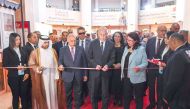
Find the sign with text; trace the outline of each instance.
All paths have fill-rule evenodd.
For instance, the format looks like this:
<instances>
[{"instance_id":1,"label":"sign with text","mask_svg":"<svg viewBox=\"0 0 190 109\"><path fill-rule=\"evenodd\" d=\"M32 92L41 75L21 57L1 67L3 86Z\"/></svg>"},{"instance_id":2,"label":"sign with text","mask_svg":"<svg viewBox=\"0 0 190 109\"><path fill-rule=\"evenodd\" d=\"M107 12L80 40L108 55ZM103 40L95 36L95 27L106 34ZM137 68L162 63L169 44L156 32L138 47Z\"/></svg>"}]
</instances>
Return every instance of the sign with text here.
<instances>
[{"instance_id":1,"label":"sign with text","mask_svg":"<svg viewBox=\"0 0 190 109\"><path fill-rule=\"evenodd\" d=\"M174 6L165 6L167 7L154 8L150 10L141 10L139 14L139 24L141 25L154 24L167 23L171 23L175 22L176 19L175 18L176 7Z\"/></svg>"},{"instance_id":2,"label":"sign with text","mask_svg":"<svg viewBox=\"0 0 190 109\"><path fill-rule=\"evenodd\" d=\"M105 26L109 25L114 26L119 26L126 25L127 21L126 23L126 19L127 13L126 12L122 13L123 12L93 12L92 15L92 26Z\"/></svg>"},{"instance_id":3,"label":"sign with text","mask_svg":"<svg viewBox=\"0 0 190 109\"><path fill-rule=\"evenodd\" d=\"M80 12L78 11L73 11L60 9L52 8L47 8L47 18L45 23L50 24L65 25L69 25L80 26L81 23L79 22L81 21L80 18Z\"/></svg>"}]
</instances>

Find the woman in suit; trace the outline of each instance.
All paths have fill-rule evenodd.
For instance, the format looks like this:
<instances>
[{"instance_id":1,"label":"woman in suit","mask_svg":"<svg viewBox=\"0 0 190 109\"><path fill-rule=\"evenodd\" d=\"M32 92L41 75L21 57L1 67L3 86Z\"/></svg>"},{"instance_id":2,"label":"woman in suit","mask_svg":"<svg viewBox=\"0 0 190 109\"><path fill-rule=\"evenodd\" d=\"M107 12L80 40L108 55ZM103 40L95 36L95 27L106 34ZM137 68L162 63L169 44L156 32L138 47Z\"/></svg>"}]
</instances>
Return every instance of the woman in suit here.
<instances>
[{"instance_id":1,"label":"woman in suit","mask_svg":"<svg viewBox=\"0 0 190 109\"><path fill-rule=\"evenodd\" d=\"M124 109L129 109L130 107L130 103L134 96L136 103L136 109L143 109L143 98L145 90L146 83L146 77L145 70L148 64L147 60L147 56L144 47L140 45L140 39L137 33L133 32L132 32L128 34L127 41L127 46L125 47L121 62L121 77L124 81L123 90L124 88Z\"/></svg>"},{"instance_id":2,"label":"woman in suit","mask_svg":"<svg viewBox=\"0 0 190 109\"><path fill-rule=\"evenodd\" d=\"M121 32L115 32L113 35L112 39L114 43L115 55L115 61L113 65L113 68L115 68L112 73L111 82L112 83L111 86L113 88L111 88L114 100L114 105L116 105L121 106L122 104L122 82L120 77L121 73L121 63L120 65L121 61L121 58L123 54L124 48L124 40L123 36Z\"/></svg>"},{"instance_id":3,"label":"woman in suit","mask_svg":"<svg viewBox=\"0 0 190 109\"><path fill-rule=\"evenodd\" d=\"M13 109L18 109L19 107L19 96L21 99L22 109L28 109L27 106L28 101L27 100L27 89L28 85L29 71L28 69L24 69L23 66L27 66L26 56L21 48L21 39L19 34L15 33L11 33L9 37L9 46L3 50L3 67L18 67L16 68L7 68L8 72L8 83L11 89L12 95L13 96L12 103Z\"/></svg>"}]
</instances>

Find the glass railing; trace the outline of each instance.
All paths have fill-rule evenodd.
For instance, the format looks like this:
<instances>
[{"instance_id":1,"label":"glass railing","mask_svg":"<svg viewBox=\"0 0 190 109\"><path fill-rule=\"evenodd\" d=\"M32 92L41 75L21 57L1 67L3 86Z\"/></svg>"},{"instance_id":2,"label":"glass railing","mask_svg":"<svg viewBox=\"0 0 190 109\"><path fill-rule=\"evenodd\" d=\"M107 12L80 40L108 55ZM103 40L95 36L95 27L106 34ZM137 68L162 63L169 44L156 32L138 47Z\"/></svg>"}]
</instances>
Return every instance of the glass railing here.
<instances>
[{"instance_id":1,"label":"glass railing","mask_svg":"<svg viewBox=\"0 0 190 109\"><path fill-rule=\"evenodd\" d=\"M98 8L100 9L95 9L92 11L97 12L115 12L124 11L128 11L126 9L118 8Z\"/></svg>"}]
</instances>

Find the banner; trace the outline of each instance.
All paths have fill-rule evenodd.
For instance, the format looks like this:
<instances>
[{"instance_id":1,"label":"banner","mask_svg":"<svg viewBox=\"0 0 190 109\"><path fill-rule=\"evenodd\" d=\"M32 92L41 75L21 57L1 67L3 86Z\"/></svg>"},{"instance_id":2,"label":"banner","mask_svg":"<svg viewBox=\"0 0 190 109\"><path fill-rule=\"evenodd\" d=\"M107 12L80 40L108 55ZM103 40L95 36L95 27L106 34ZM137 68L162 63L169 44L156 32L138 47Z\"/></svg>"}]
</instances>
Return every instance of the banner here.
<instances>
[{"instance_id":1,"label":"banner","mask_svg":"<svg viewBox=\"0 0 190 109\"><path fill-rule=\"evenodd\" d=\"M126 25L127 18L125 17L127 17L127 13L125 12L121 13L123 12L92 12L92 26L109 26L107 25L114 26L122 26Z\"/></svg>"},{"instance_id":2,"label":"banner","mask_svg":"<svg viewBox=\"0 0 190 109\"><path fill-rule=\"evenodd\" d=\"M175 22L176 18L175 17L176 7L174 6L164 6L166 7L154 8L150 10L141 10L139 14L139 25L155 24L166 23L171 23Z\"/></svg>"},{"instance_id":3,"label":"banner","mask_svg":"<svg viewBox=\"0 0 190 109\"><path fill-rule=\"evenodd\" d=\"M52 8L47 8L47 12L49 12L45 15L47 15L47 19L45 23L49 24L60 25L70 25L79 26L81 25L80 20L81 22L80 16L80 12L78 11L73 11L60 9Z\"/></svg>"}]
</instances>

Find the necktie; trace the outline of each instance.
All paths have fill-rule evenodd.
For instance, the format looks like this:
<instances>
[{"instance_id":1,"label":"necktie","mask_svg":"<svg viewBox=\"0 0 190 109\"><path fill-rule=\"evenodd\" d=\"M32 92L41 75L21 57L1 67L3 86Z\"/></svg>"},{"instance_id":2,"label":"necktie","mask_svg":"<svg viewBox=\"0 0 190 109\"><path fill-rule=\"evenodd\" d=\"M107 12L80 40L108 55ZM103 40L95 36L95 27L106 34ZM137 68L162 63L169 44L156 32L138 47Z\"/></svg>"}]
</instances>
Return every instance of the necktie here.
<instances>
[{"instance_id":1,"label":"necktie","mask_svg":"<svg viewBox=\"0 0 190 109\"><path fill-rule=\"evenodd\" d=\"M82 39L81 43L81 45L84 49L84 41Z\"/></svg>"},{"instance_id":2,"label":"necktie","mask_svg":"<svg viewBox=\"0 0 190 109\"><path fill-rule=\"evenodd\" d=\"M35 50L37 47L37 45L34 45Z\"/></svg>"},{"instance_id":3,"label":"necktie","mask_svg":"<svg viewBox=\"0 0 190 109\"><path fill-rule=\"evenodd\" d=\"M103 42L101 42L101 45L100 45L102 53L103 55Z\"/></svg>"},{"instance_id":4,"label":"necktie","mask_svg":"<svg viewBox=\"0 0 190 109\"><path fill-rule=\"evenodd\" d=\"M66 42L63 42L63 46L65 46Z\"/></svg>"},{"instance_id":5,"label":"necktie","mask_svg":"<svg viewBox=\"0 0 190 109\"><path fill-rule=\"evenodd\" d=\"M160 43L161 39L158 39L157 43L156 54L157 54L160 48Z\"/></svg>"},{"instance_id":6,"label":"necktie","mask_svg":"<svg viewBox=\"0 0 190 109\"><path fill-rule=\"evenodd\" d=\"M74 48L72 46L71 50L71 54L74 62L74 60L75 53L74 52Z\"/></svg>"}]
</instances>

